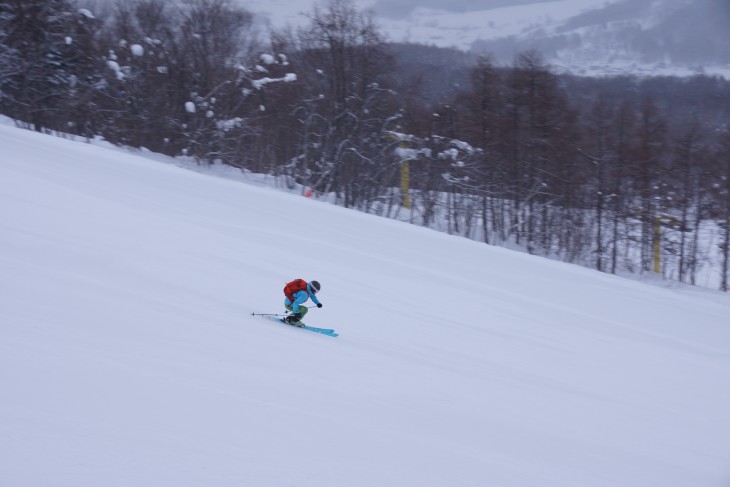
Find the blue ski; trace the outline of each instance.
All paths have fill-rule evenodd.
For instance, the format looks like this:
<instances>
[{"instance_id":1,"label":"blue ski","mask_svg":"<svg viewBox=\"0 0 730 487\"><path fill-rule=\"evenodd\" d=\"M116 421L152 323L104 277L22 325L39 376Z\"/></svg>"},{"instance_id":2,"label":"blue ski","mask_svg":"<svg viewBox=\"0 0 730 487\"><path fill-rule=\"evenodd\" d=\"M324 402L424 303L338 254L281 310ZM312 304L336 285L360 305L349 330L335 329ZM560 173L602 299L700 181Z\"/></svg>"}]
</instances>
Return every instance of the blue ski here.
<instances>
[{"instance_id":1,"label":"blue ski","mask_svg":"<svg viewBox=\"0 0 730 487\"><path fill-rule=\"evenodd\" d=\"M296 328L298 328L321 334L328 336L335 337L339 336L334 329L329 329L313 327L308 325L302 327L298 327L290 324L286 322L282 319L276 316L269 315L265 315L264 318Z\"/></svg>"}]
</instances>

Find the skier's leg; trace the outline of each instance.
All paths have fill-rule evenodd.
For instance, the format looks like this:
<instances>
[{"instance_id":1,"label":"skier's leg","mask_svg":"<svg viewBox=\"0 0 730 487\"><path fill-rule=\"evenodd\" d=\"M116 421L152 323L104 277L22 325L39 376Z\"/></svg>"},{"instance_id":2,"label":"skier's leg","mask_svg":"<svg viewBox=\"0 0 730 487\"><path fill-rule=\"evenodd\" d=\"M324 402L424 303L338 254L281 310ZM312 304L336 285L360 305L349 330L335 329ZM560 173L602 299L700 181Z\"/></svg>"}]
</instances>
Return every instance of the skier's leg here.
<instances>
[{"instance_id":1,"label":"skier's leg","mask_svg":"<svg viewBox=\"0 0 730 487\"><path fill-rule=\"evenodd\" d=\"M289 316L285 319L288 323L293 324L300 323L301 319L307 314L308 310L309 309L305 306L300 305L299 307L300 321L294 320L293 316ZM293 308L289 305L285 304L285 308L289 311L293 313Z\"/></svg>"}]
</instances>

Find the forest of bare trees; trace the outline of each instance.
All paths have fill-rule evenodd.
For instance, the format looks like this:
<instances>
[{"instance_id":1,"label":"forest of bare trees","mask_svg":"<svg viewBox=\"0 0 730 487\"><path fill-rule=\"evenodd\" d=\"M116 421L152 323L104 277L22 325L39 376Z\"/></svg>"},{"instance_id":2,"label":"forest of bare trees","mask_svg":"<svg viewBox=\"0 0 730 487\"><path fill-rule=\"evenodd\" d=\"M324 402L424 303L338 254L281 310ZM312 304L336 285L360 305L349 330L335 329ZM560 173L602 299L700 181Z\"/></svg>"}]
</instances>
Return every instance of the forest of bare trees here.
<instances>
[{"instance_id":1,"label":"forest of bare trees","mask_svg":"<svg viewBox=\"0 0 730 487\"><path fill-rule=\"evenodd\" d=\"M311 11L305 28L265 33L248 10L226 0L128 0L98 11L70 0L0 0L0 112L28 129L104 139L112 143L176 156L187 155L207 164L218 162L304 186L349 208L402 219L491 244L505 245L608 272L657 272L678 281L730 289L730 83L719 77L668 78L581 78L555 74L535 51L521 52L510 66L496 65L489 56L471 57L455 51L386 43L372 17L345 0L334 0Z\"/></svg>"}]
</instances>

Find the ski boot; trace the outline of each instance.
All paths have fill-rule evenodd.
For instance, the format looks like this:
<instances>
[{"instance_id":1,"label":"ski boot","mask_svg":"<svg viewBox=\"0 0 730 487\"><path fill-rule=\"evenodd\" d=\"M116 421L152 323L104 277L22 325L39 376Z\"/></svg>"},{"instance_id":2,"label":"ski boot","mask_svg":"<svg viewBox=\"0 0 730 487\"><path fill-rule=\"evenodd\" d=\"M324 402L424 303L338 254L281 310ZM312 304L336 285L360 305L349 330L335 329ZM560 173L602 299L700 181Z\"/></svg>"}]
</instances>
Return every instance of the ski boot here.
<instances>
[{"instance_id":1,"label":"ski boot","mask_svg":"<svg viewBox=\"0 0 730 487\"><path fill-rule=\"evenodd\" d=\"M283 321L287 324L298 327L302 327L306 326L293 315L289 316L285 317Z\"/></svg>"}]
</instances>

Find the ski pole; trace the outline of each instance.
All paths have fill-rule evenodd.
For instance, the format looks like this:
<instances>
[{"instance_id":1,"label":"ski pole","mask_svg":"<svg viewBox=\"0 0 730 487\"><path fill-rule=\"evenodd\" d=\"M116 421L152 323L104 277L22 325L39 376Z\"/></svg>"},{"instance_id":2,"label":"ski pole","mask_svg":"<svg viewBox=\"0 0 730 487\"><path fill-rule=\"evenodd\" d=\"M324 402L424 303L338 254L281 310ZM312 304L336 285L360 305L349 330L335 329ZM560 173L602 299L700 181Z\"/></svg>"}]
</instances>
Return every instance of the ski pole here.
<instances>
[{"instance_id":1,"label":"ski pole","mask_svg":"<svg viewBox=\"0 0 730 487\"><path fill-rule=\"evenodd\" d=\"M252 311L251 315L258 316L286 316L285 314L267 313L253 313Z\"/></svg>"}]
</instances>

